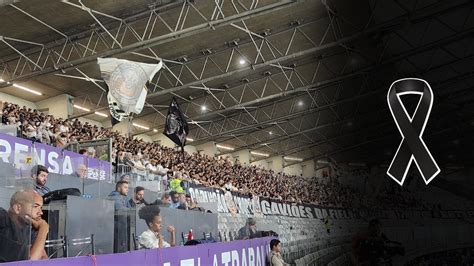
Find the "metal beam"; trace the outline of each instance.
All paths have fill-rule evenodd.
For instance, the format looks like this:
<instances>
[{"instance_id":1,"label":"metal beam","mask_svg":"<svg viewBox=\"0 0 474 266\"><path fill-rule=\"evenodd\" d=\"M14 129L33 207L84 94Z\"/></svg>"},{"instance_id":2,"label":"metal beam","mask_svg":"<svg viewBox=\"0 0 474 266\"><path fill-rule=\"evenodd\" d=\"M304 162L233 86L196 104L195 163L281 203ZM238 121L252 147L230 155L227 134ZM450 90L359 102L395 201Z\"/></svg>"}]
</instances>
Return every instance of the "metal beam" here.
<instances>
[{"instance_id":1,"label":"metal beam","mask_svg":"<svg viewBox=\"0 0 474 266\"><path fill-rule=\"evenodd\" d=\"M66 62L42 69L43 70L22 75L9 80L10 82L26 80L31 78L46 74L54 73L60 70L66 70L90 63L96 62L98 57L109 57L120 54L133 52L148 48L198 34L208 30L226 26L243 20L248 19L272 12L281 8L289 7L295 4L296 2L292 0L281 0L279 3L271 4L230 16L217 20L211 21L173 32L131 44L118 49L114 49L108 50L78 59Z\"/></svg>"}]
</instances>

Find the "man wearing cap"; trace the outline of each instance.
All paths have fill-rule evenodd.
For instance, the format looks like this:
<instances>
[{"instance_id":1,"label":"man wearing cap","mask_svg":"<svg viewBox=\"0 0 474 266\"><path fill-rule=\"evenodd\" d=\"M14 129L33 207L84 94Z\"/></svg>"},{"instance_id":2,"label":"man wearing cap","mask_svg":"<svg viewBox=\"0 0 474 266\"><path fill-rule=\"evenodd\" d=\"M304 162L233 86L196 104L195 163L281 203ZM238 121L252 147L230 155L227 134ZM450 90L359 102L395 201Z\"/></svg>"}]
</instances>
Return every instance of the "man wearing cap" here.
<instances>
[{"instance_id":1,"label":"man wearing cap","mask_svg":"<svg viewBox=\"0 0 474 266\"><path fill-rule=\"evenodd\" d=\"M254 218L250 217L249 217L246 222L246 225L240 229L239 228L238 235L238 239L241 240L252 239L257 232L256 224L256 220Z\"/></svg>"}]
</instances>

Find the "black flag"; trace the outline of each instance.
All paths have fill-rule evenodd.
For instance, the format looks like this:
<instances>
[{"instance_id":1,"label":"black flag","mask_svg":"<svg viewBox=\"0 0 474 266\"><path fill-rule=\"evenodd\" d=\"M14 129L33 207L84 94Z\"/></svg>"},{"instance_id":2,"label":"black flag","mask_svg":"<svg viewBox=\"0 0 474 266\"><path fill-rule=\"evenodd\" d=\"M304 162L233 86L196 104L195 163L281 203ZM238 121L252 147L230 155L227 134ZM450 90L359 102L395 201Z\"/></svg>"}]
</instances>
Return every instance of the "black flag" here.
<instances>
[{"instance_id":1,"label":"black flag","mask_svg":"<svg viewBox=\"0 0 474 266\"><path fill-rule=\"evenodd\" d=\"M186 120L183 114L180 109L178 104L174 96L169 106L168 115L167 113L165 128L163 133L175 143L180 146L184 147L186 142L186 138L189 131L189 128Z\"/></svg>"}]
</instances>

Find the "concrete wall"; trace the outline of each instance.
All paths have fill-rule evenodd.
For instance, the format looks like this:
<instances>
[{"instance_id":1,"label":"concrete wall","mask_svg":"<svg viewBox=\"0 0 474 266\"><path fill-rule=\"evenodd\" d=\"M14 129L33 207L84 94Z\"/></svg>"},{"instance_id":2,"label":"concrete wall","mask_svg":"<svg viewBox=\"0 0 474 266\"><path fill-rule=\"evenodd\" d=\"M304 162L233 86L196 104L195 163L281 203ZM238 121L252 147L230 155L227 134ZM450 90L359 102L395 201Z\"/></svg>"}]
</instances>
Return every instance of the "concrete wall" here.
<instances>
[{"instance_id":1,"label":"concrete wall","mask_svg":"<svg viewBox=\"0 0 474 266\"><path fill-rule=\"evenodd\" d=\"M2 92L0 92L0 100L6 102L17 104L21 107L25 106L29 108L36 109L37 109L37 105L35 103L28 101L22 99Z\"/></svg>"}]
</instances>

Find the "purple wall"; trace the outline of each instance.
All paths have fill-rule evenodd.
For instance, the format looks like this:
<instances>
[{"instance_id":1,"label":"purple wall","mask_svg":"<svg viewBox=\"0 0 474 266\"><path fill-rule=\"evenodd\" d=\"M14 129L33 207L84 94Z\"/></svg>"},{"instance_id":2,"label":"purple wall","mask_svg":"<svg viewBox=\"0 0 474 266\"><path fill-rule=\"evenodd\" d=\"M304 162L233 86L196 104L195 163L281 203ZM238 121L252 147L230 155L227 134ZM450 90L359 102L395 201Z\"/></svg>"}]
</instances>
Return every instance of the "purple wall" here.
<instances>
[{"instance_id":1,"label":"purple wall","mask_svg":"<svg viewBox=\"0 0 474 266\"><path fill-rule=\"evenodd\" d=\"M112 265L117 266L124 265L143 265L184 266L190 266L194 265L198 266L217 265L235 266L239 265L254 266L264 266L266 257L269 250L269 243L272 237L266 237L257 239L236 241L224 243L220 243L204 244L195 246L166 248L162 249L142 250L125 253L115 254L100 255L93 257L82 257L36 261L26 261L2 264L7 266L23 266L27 265L38 266L54 266L58 265L77 266Z\"/></svg>"}]
</instances>

